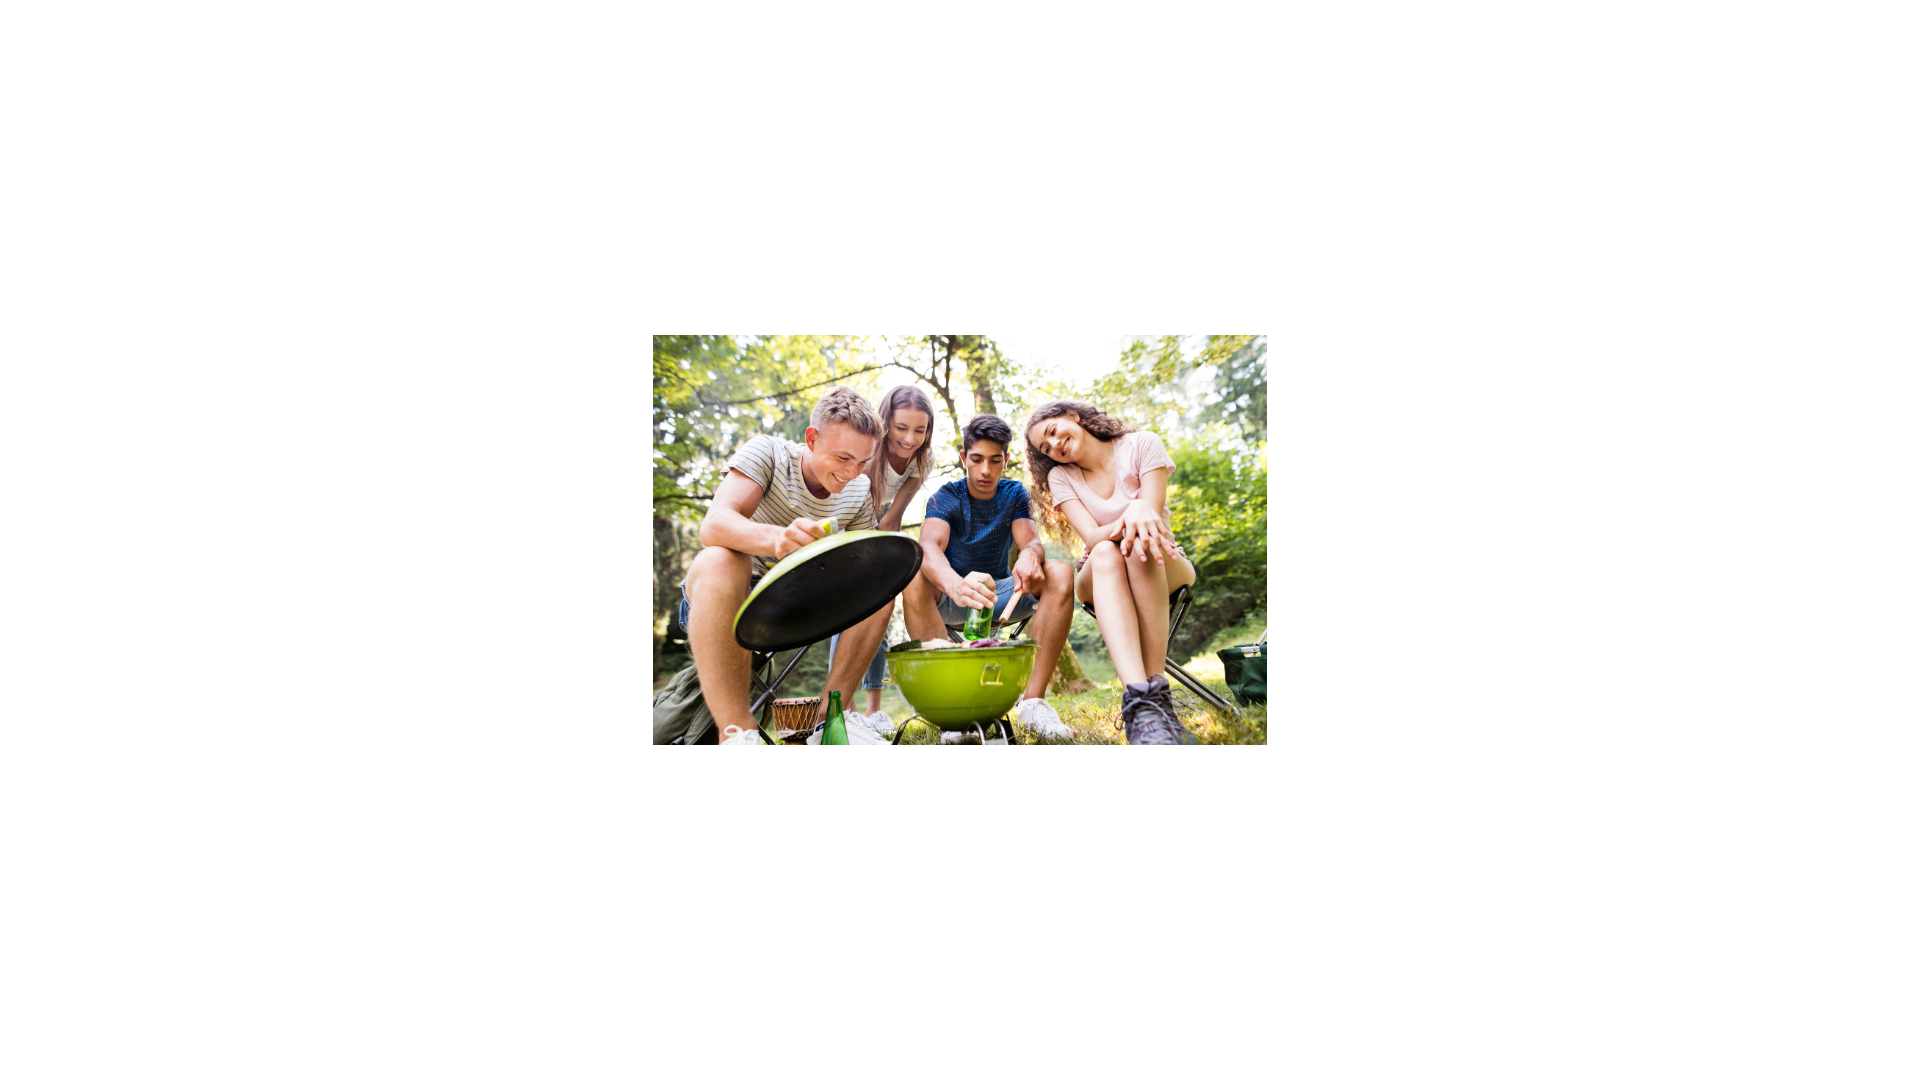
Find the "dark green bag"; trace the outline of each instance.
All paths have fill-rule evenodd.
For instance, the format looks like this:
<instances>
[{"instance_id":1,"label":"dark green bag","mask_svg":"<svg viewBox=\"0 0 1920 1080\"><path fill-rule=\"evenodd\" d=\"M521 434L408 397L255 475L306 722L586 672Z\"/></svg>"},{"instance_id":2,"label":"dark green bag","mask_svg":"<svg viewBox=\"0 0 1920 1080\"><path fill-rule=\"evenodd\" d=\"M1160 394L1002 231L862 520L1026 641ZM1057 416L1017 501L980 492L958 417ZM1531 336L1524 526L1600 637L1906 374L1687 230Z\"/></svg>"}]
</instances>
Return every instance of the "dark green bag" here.
<instances>
[{"instance_id":1,"label":"dark green bag","mask_svg":"<svg viewBox=\"0 0 1920 1080\"><path fill-rule=\"evenodd\" d=\"M714 719L704 700L695 668L690 665L677 673L655 696L653 701L654 745L717 743Z\"/></svg>"},{"instance_id":2,"label":"dark green bag","mask_svg":"<svg viewBox=\"0 0 1920 1080\"><path fill-rule=\"evenodd\" d=\"M1222 662L1225 672L1225 680L1236 701L1242 706L1266 703L1267 646L1262 643L1232 647L1217 651L1216 655Z\"/></svg>"}]
</instances>

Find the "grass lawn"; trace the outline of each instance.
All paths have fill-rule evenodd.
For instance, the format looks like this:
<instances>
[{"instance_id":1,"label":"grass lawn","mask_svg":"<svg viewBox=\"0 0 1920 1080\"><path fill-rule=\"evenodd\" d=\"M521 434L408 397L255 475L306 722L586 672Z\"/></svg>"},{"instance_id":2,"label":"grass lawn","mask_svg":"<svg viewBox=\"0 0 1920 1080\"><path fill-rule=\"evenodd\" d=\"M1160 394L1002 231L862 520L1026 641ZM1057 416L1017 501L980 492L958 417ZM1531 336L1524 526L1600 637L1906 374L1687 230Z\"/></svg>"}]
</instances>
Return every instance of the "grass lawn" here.
<instances>
[{"instance_id":1,"label":"grass lawn","mask_svg":"<svg viewBox=\"0 0 1920 1080\"><path fill-rule=\"evenodd\" d=\"M1075 744L1124 744L1125 738L1119 714L1121 690L1117 677L1103 652L1076 652L1096 689L1080 694L1048 699L1063 720L1075 733ZM1176 681L1173 686L1179 720L1205 744L1265 744L1267 706L1242 707L1237 718L1217 713ZM1256 641L1265 630L1264 611L1240 624L1222 631L1182 667L1228 701L1233 699L1225 684L1223 667L1215 652L1225 647ZM914 722L899 744L938 744L940 732L924 722ZM888 686L883 697L884 710L897 722L914 714L894 686ZM1024 744L1029 737L1016 729L1016 739ZM856 695L864 709L864 690Z\"/></svg>"},{"instance_id":2,"label":"grass lawn","mask_svg":"<svg viewBox=\"0 0 1920 1080\"><path fill-rule=\"evenodd\" d=\"M1085 693L1048 699L1066 724L1075 731L1074 744L1123 744L1125 740L1119 714L1121 691L1117 683ZM1195 707L1177 709L1181 722L1198 736L1202 744L1264 744L1266 740L1266 706L1242 707L1240 717L1225 717L1206 706L1199 698L1174 683L1176 703L1191 702ZM1196 658L1185 668L1228 701L1232 699L1225 686L1220 660L1210 655ZM924 722L913 722L899 744L938 744L940 732ZM903 712L888 712L897 721L913 713L901 703ZM1023 744L1029 741L1029 735L1016 729L1016 740Z\"/></svg>"},{"instance_id":3,"label":"grass lawn","mask_svg":"<svg viewBox=\"0 0 1920 1080\"><path fill-rule=\"evenodd\" d=\"M1102 649L1075 650L1087 675L1097 687L1082 694L1051 697L1049 701L1075 734L1074 744L1123 744L1125 740L1119 713L1121 690L1116 674ZM1241 708L1239 717L1222 716L1176 682L1173 687L1179 719L1207 745L1266 744L1266 705ZM1233 700L1224 683L1224 671L1216 650L1257 640L1265 630L1264 611L1235 626L1225 629L1208 642L1184 667L1223 698ZM897 724L915 714L895 685L889 684L882 690L882 708ZM940 731L923 722L913 722L899 744L904 745L939 744ZM865 712L867 691L856 690L843 706ZM1030 737L1016 729L1016 740L1026 744ZM667 681L664 675L656 680L656 691Z\"/></svg>"}]
</instances>

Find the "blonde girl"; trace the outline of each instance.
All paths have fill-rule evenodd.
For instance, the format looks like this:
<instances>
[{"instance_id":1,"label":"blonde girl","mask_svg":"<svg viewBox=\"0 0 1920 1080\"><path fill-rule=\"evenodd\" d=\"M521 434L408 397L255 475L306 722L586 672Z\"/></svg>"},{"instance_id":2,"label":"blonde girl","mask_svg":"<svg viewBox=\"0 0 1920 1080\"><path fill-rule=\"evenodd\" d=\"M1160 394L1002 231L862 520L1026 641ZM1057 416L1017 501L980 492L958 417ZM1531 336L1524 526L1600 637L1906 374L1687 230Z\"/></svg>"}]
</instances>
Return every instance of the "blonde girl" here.
<instances>
[{"instance_id":1,"label":"blonde girl","mask_svg":"<svg viewBox=\"0 0 1920 1080\"><path fill-rule=\"evenodd\" d=\"M904 384L887 391L878 402L883 436L881 451L875 455L868 472L879 530L898 531L905 509L928 475L932 464L931 440L934 416L930 401L923 390ZM866 690L867 715L849 714L883 734L892 734L893 723L880 709L885 668L884 640L873 656L860 686ZM829 667L840 636L836 634L830 639Z\"/></svg>"}]
</instances>

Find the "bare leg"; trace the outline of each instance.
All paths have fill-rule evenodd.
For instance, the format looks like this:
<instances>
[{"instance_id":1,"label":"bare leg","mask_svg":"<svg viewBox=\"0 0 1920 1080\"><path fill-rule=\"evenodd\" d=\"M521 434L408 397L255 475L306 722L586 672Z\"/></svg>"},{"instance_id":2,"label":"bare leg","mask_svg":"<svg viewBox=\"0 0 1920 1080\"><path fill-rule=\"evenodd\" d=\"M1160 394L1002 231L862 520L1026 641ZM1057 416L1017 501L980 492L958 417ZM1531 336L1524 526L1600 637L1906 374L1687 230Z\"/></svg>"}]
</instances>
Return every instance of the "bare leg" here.
<instances>
[{"instance_id":1,"label":"bare leg","mask_svg":"<svg viewBox=\"0 0 1920 1080\"><path fill-rule=\"evenodd\" d=\"M867 690L867 715L872 715L881 711L882 697L882 691L878 690Z\"/></svg>"},{"instance_id":2,"label":"bare leg","mask_svg":"<svg viewBox=\"0 0 1920 1080\"><path fill-rule=\"evenodd\" d=\"M1124 560L1131 594L1137 614L1142 666L1147 677L1164 673L1169 615L1168 605L1167 566L1149 558L1144 561L1133 559Z\"/></svg>"},{"instance_id":3,"label":"bare leg","mask_svg":"<svg viewBox=\"0 0 1920 1080\"><path fill-rule=\"evenodd\" d=\"M888 604L842 634L816 716L816 724L825 719L828 708L827 693L839 690L843 703L850 702L878 644L884 637L887 624L891 617L892 605Z\"/></svg>"},{"instance_id":4,"label":"bare leg","mask_svg":"<svg viewBox=\"0 0 1920 1080\"><path fill-rule=\"evenodd\" d=\"M1044 565L1045 583L1035 611L1033 637L1038 642L1033 673L1024 696L1028 698L1044 698L1072 621L1073 575L1071 564L1059 560L1048 560Z\"/></svg>"},{"instance_id":5,"label":"bare leg","mask_svg":"<svg viewBox=\"0 0 1920 1080\"><path fill-rule=\"evenodd\" d=\"M946 640L945 624L937 609L937 595L933 587L923 575L916 574L903 592L904 618L909 634L917 640Z\"/></svg>"},{"instance_id":6,"label":"bare leg","mask_svg":"<svg viewBox=\"0 0 1920 1080\"><path fill-rule=\"evenodd\" d=\"M686 584L691 609L687 635L704 698L721 733L733 725L752 731L759 726L749 711L750 655L732 637L731 624L748 591L751 563L748 555L722 547L705 547L697 554L689 568Z\"/></svg>"},{"instance_id":7,"label":"bare leg","mask_svg":"<svg viewBox=\"0 0 1920 1080\"><path fill-rule=\"evenodd\" d=\"M1133 596L1129 584L1129 572L1125 561L1112 541L1102 541L1091 550L1086 567L1092 576L1092 600L1108 653L1122 684L1146 682L1147 674L1142 655L1139 621Z\"/></svg>"}]
</instances>

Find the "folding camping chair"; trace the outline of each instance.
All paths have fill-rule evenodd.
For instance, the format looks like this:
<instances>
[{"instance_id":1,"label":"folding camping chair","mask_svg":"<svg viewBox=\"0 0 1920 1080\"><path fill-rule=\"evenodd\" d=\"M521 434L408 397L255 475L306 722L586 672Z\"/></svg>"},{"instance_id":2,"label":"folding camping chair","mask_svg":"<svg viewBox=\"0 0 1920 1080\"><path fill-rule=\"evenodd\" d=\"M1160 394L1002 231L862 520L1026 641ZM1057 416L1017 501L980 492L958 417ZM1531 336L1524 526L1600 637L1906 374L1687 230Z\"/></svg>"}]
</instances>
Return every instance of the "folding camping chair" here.
<instances>
[{"instance_id":1,"label":"folding camping chair","mask_svg":"<svg viewBox=\"0 0 1920 1080\"><path fill-rule=\"evenodd\" d=\"M1187 672L1168 655L1165 661L1166 674L1206 701L1211 705L1234 717L1241 715L1239 709L1206 686L1196 677ZM1169 646L1191 604L1190 586L1182 585L1174 591L1170 598L1168 641ZM1090 616L1096 616L1092 602L1081 602L1080 607Z\"/></svg>"},{"instance_id":2,"label":"folding camping chair","mask_svg":"<svg viewBox=\"0 0 1920 1080\"><path fill-rule=\"evenodd\" d=\"M750 696L753 702L748 710L756 715L763 738L768 744L774 741L770 733L775 730L776 709L796 705L798 701L779 701L774 698L777 689L816 642L800 646L788 663L774 674L780 650L748 649L750 657ZM680 619L679 605L671 606L663 653L688 652L687 631Z\"/></svg>"},{"instance_id":3,"label":"folding camping chair","mask_svg":"<svg viewBox=\"0 0 1920 1080\"><path fill-rule=\"evenodd\" d=\"M756 716L762 738L768 743L774 742L775 719L777 710L799 702L775 700L774 695L787 676L816 642L801 646L777 677L769 677L777 662L779 651L750 650L752 686L750 692L755 697L749 711ZM817 707L818 697L808 700Z\"/></svg>"}]
</instances>

